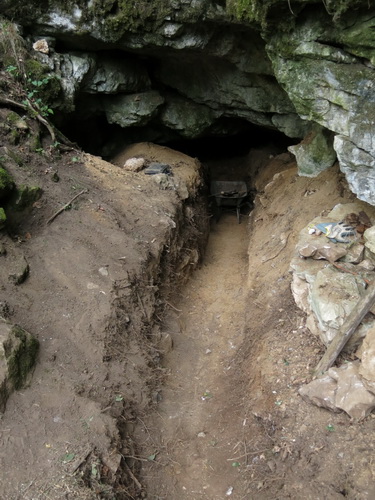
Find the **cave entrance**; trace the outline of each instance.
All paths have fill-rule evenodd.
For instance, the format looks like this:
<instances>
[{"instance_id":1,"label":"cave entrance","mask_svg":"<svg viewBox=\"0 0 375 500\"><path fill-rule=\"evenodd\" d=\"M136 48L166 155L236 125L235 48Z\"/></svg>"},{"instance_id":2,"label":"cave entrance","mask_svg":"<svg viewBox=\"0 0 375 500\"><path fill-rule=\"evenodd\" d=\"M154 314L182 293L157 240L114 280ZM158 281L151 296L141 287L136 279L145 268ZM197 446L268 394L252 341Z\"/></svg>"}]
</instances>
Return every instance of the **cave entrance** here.
<instances>
[{"instance_id":1,"label":"cave entrance","mask_svg":"<svg viewBox=\"0 0 375 500\"><path fill-rule=\"evenodd\" d=\"M63 131L87 152L98 155L111 162L122 150L131 144L142 142L152 142L183 153L200 161L203 164L210 214L217 222L223 212L230 212L237 215L237 219L241 223L241 215L250 212L255 192L255 177L269 158L287 151L287 147L299 141L289 138L279 131L255 125L241 118L221 118L201 137L193 139L182 138L177 132L165 128L156 123L142 127L130 127L125 129L107 122L105 117L98 116L87 119L72 119L64 122ZM240 191L237 187L242 184Z\"/></svg>"},{"instance_id":2,"label":"cave entrance","mask_svg":"<svg viewBox=\"0 0 375 500\"><path fill-rule=\"evenodd\" d=\"M164 144L172 149L182 152L192 157L196 157L203 165L206 179L210 214L214 223L219 222L224 212L236 216L239 223L253 209L253 200L256 194L255 181L257 174L273 157L286 152L288 147L297 141L286 136L280 132L253 125L247 123L239 132L223 136L217 135L191 140L172 141Z\"/></svg>"}]
</instances>

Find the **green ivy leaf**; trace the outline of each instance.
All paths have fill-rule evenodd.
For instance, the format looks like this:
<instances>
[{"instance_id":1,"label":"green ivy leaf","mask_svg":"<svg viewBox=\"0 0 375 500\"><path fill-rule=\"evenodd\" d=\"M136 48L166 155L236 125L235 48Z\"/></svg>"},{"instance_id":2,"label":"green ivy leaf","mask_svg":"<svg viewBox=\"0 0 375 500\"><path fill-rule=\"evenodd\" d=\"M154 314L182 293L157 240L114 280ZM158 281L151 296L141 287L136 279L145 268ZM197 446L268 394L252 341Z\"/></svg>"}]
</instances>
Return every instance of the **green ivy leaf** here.
<instances>
[{"instance_id":1,"label":"green ivy leaf","mask_svg":"<svg viewBox=\"0 0 375 500\"><path fill-rule=\"evenodd\" d=\"M70 462L75 458L75 454L73 453L68 453L64 455L62 459L62 462L65 464Z\"/></svg>"}]
</instances>

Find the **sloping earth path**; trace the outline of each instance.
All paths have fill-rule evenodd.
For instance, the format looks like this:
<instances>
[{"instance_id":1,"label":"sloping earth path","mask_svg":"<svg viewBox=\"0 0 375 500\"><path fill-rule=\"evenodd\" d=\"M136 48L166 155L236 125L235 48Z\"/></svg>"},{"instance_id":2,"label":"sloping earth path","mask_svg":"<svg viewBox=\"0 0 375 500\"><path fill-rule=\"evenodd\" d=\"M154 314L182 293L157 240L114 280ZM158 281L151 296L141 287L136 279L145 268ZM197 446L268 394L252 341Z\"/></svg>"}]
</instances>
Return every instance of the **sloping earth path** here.
<instances>
[{"instance_id":1,"label":"sloping earth path","mask_svg":"<svg viewBox=\"0 0 375 500\"><path fill-rule=\"evenodd\" d=\"M235 214L224 213L212 229L203 265L194 275L170 307L171 311L163 329L172 336L174 347L170 354L165 357L164 364L169 372L157 413L157 417L143 420L143 446L145 454L153 460L143 465L143 477L150 499L206 499L241 498L241 480L236 460L231 458L237 455L240 444L237 440L242 431L245 421L241 408L241 402L234 398L232 384L236 378L234 356L243 339L247 267L247 247L248 243L246 218L238 225Z\"/></svg>"}]
</instances>

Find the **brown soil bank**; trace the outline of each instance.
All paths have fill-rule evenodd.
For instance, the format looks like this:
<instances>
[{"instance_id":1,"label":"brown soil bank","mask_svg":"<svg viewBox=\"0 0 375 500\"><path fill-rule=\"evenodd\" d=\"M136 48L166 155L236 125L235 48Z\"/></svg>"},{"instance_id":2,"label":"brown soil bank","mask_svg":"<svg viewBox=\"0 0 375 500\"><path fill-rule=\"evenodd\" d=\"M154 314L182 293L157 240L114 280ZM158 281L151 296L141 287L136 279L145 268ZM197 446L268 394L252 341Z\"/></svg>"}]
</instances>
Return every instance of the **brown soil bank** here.
<instances>
[{"instance_id":1,"label":"brown soil bank","mask_svg":"<svg viewBox=\"0 0 375 500\"><path fill-rule=\"evenodd\" d=\"M37 337L40 343L40 353L30 386L11 396L1 422L1 498L87 498L127 498L137 494L137 488L125 486L131 473L123 465L123 456L131 442L127 428L128 423L150 406L152 397L164 374L160 359L164 340L157 326L158 318L163 316L166 300L177 284L184 281L199 262L207 237L208 219L203 198L200 165L195 160L164 148L144 144L128 152L128 157L141 152L148 161L157 160L170 164L173 170L169 187L163 188L155 176L129 173L122 168L126 154L118 160L121 166L115 166L92 156L68 154L59 159L48 157L32 157L23 171L9 161L6 168L20 184L23 174L28 183L42 187L44 195L10 226L11 233L2 232L1 279L1 299L3 311L9 320L22 326ZM9 278L13 269L23 262L27 262L30 270L26 280L18 286ZM48 224L50 217L79 193L80 197ZM59 176L59 182L51 181L51 166Z\"/></svg>"},{"instance_id":2,"label":"brown soil bank","mask_svg":"<svg viewBox=\"0 0 375 500\"><path fill-rule=\"evenodd\" d=\"M333 414L303 402L296 392L322 354L322 346L306 329L303 314L296 309L291 296L289 266L298 232L316 215L352 198L335 167L315 179L299 178L289 154L271 159L257 151L236 161L243 174L258 171L256 186L258 193L255 210L238 225L234 214L226 213L212 229L204 261L202 257L208 234L208 220L200 167L196 161L177 152L149 144L139 144L127 150L110 164L92 156L69 153L58 157L29 158L24 171L9 162L8 169L20 183L22 176L43 189L43 195L26 216L13 221L11 233L1 233L7 255L1 255L1 298L4 315L35 335L40 343L39 357L29 386L10 396L0 427L1 498L7 499L192 499L360 499L373 498L372 438L375 421L370 417L357 424L343 414ZM137 156L171 165L174 176L148 176L142 171L134 173L122 169L126 159ZM9 268L21 257L29 263L29 276L20 286L9 280ZM61 212L49 225L46 221L61 207L83 190L70 208ZM59 182L51 181L51 167L59 173Z\"/></svg>"}]
</instances>

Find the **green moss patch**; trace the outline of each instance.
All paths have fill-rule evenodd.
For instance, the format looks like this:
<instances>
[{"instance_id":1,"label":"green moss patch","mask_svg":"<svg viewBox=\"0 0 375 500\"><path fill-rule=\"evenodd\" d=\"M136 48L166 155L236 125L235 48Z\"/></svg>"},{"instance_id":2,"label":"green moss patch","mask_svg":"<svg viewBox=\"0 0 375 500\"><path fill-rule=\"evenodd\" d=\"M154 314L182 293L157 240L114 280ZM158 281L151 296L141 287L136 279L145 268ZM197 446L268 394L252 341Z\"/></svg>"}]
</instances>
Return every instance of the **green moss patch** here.
<instances>
[{"instance_id":1,"label":"green moss patch","mask_svg":"<svg viewBox=\"0 0 375 500\"><path fill-rule=\"evenodd\" d=\"M13 386L16 390L21 388L26 382L28 374L34 365L39 346L38 341L30 334L18 326L14 326L10 337L7 343L4 347L7 359L8 373Z\"/></svg>"},{"instance_id":2,"label":"green moss patch","mask_svg":"<svg viewBox=\"0 0 375 500\"><path fill-rule=\"evenodd\" d=\"M32 205L36 201L40 198L43 192L41 188L37 186L32 186L22 185L17 187L17 196L15 201L11 204L13 209L19 211L24 210Z\"/></svg>"},{"instance_id":3,"label":"green moss patch","mask_svg":"<svg viewBox=\"0 0 375 500\"><path fill-rule=\"evenodd\" d=\"M12 191L14 186L14 182L11 176L4 168L0 167L0 200L6 197Z\"/></svg>"}]
</instances>

